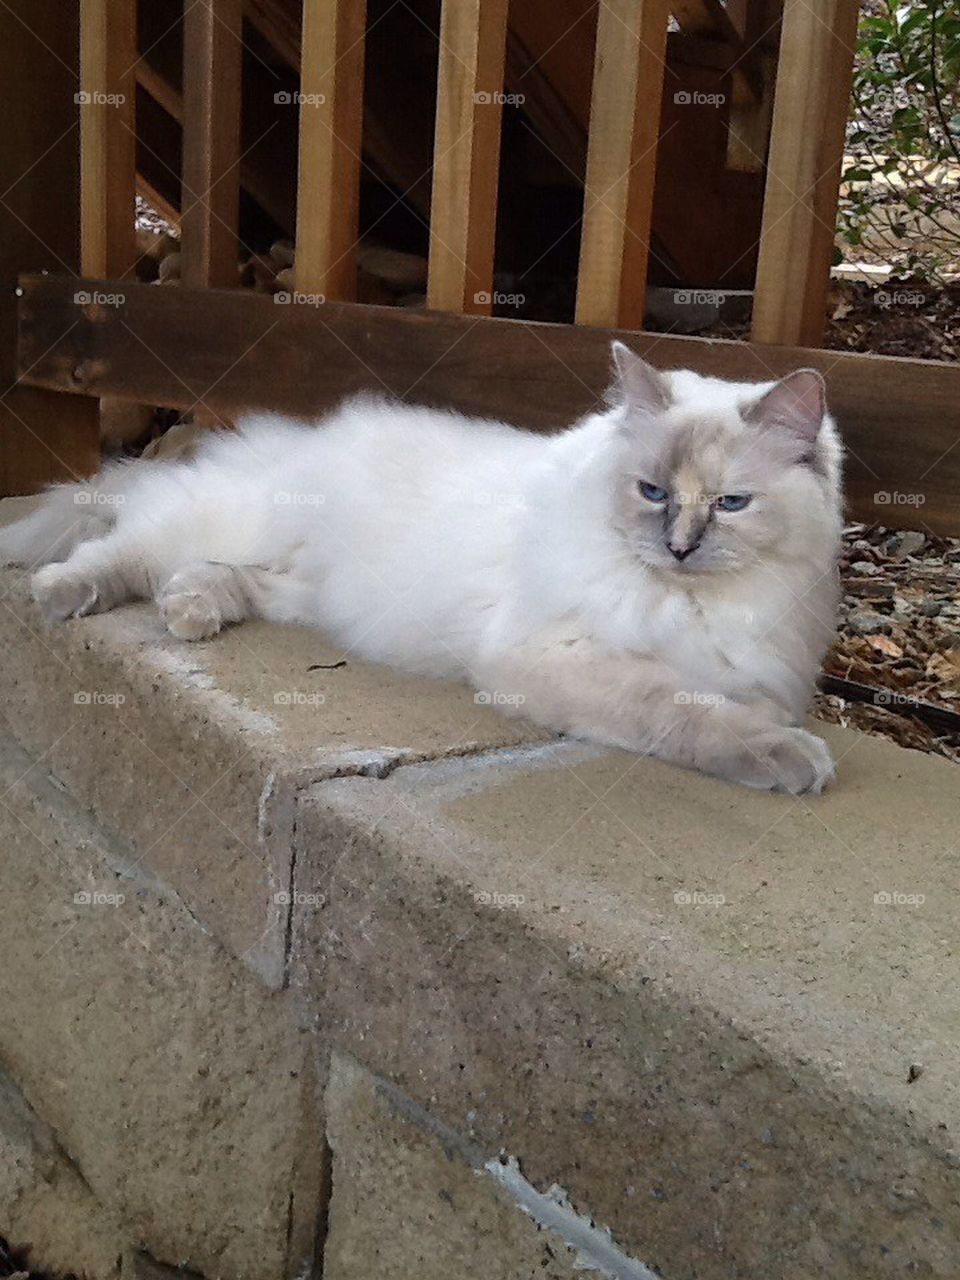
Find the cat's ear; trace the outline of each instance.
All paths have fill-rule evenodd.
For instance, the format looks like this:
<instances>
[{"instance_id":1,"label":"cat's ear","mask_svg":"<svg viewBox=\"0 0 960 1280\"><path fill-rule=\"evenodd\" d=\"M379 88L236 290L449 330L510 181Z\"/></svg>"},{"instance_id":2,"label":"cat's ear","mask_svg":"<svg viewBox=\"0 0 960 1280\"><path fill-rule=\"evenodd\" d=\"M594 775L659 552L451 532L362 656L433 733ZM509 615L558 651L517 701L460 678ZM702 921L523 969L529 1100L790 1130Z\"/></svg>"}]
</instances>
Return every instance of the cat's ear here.
<instances>
[{"instance_id":1,"label":"cat's ear","mask_svg":"<svg viewBox=\"0 0 960 1280\"><path fill-rule=\"evenodd\" d=\"M744 415L746 420L764 429L774 429L788 432L806 444L813 444L818 436L826 410L826 392L824 380L818 371L811 369L800 369L786 376L749 407Z\"/></svg>"},{"instance_id":2,"label":"cat's ear","mask_svg":"<svg viewBox=\"0 0 960 1280\"><path fill-rule=\"evenodd\" d=\"M619 401L628 405L630 409L646 416L654 416L667 408L670 402L669 391L666 380L660 372L619 341L613 341L612 346L612 356L616 380L615 387L616 397Z\"/></svg>"}]
</instances>

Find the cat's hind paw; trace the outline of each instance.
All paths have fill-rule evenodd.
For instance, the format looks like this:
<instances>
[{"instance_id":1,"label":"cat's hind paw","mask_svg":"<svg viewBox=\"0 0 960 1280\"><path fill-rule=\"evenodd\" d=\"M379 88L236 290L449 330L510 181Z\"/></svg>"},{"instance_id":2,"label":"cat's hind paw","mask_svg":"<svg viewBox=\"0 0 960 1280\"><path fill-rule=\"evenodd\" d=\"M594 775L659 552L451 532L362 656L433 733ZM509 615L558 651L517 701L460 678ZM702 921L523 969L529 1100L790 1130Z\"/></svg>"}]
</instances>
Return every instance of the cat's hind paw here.
<instances>
[{"instance_id":1,"label":"cat's hind paw","mask_svg":"<svg viewBox=\"0 0 960 1280\"><path fill-rule=\"evenodd\" d=\"M48 564L32 575L31 588L34 600L38 603L47 621L60 622L72 617L81 617L96 611L99 599L97 587L94 583L65 568L63 564Z\"/></svg>"},{"instance_id":2,"label":"cat's hind paw","mask_svg":"<svg viewBox=\"0 0 960 1280\"><path fill-rule=\"evenodd\" d=\"M732 779L746 786L796 795L807 793L819 794L834 777L835 767L829 749L823 740L801 728L777 727L763 731L747 740L738 751L731 775Z\"/></svg>"}]
</instances>

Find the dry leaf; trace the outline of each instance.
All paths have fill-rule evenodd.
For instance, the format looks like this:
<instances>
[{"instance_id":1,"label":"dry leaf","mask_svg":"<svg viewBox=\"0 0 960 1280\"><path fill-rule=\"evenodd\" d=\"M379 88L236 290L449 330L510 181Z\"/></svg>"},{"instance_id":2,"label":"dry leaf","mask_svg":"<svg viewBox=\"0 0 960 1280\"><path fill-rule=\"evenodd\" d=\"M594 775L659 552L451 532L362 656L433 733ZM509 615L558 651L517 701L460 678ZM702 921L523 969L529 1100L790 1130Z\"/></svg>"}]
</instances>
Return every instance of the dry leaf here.
<instances>
[{"instance_id":1,"label":"dry leaf","mask_svg":"<svg viewBox=\"0 0 960 1280\"><path fill-rule=\"evenodd\" d=\"M951 681L960 676L960 650L952 649L945 653L934 653L927 662L925 670L927 675L942 680Z\"/></svg>"},{"instance_id":2,"label":"dry leaf","mask_svg":"<svg viewBox=\"0 0 960 1280\"><path fill-rule=\"evenodd\" d=\"M881 634L864 637L873 648L886 656L897 659L903 657L903 649L891 639Z\"/></svg>"}]
</instances>

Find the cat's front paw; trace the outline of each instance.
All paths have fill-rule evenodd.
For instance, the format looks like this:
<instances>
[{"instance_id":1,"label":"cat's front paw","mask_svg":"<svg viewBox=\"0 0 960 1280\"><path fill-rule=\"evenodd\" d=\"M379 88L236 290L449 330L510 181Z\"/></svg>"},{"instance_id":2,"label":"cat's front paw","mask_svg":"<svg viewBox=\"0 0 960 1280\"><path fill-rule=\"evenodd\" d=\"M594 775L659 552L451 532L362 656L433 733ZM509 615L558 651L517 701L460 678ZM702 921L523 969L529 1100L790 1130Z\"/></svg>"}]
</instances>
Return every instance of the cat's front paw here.
<instances>
[{"instance_id":1,"label":"cat's front paw","mask_svg":"<svg viewBox=\"0 0 960 1280\"><path fill-rule=\"evenodd\" d=\"M179 639L193 641L208 639L218 634L222 626L222 615L207 593L183 590L166 593L159 602L160 614L168 630Z\"/></svg>"},{"instance_id":2,"label":"cat's front paw","mask_svg":"<svg viewBox=\"0 0 960 1280\"><path fill-rule=\"evenodd\" d=\"M819 794L834 776L835 768L829 749L823 740L803 729L778 726L759 732L743 742L733 758L728 776L733 780L750 787L796 795L807 793Z\"/></svg>"},{"instance_id":3,"label":"cat's front paw","mask_svg":"<svg viewBox=\"0 0 960 1280\"><path fill-rule=\"evenodd\" d=\"M95 611L98 603L98 592L95 584L66 569L61 563L45 565L32 576L31 587L34 600L38 603L48 621L60 622L72 617L81 617Z\"/></svg>"}]
</instances>

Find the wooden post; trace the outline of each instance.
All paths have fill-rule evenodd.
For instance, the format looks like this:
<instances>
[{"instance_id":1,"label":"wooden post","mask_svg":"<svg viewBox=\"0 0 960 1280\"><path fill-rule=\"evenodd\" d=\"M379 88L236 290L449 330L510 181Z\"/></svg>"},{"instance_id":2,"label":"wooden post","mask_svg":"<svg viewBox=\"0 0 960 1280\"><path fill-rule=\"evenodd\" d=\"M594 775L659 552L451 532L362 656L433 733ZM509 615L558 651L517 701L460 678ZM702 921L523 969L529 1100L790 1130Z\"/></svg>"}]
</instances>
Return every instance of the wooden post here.
<instances>
[{"instance_id":1,"label":"wooden post","mask_svg":"<svg viewBox=\"0 0 960 1280\"><path fill-rule=\"evenodd\" d=\"M834 243L839 186L851 90L859 6L850 0L785 0L753 318L752 340L772 344L816 346L822 341L829 276Z\"/></svg>"},{"instance_id":2,"label":"wooden post","mask_svg":"<svg viewBox=\"0 0 960 1280\"><path fill-rule=\"evenodd\" d=\"M576 323L597 326L643 327L647 270L665 62L669 4L664 0L606 0L600 7L596 46L576 313Z\"/></svg>"},{"instance_id":3,"label":"wooden post","mask_svg":"<svg viewBox=\"0 0 960 1280\"><path fill-rule=\"evenodd\" d=\"M242 46L242 0L203 0L187 6L184 17L184 51L182 237L181 279L185 285L228 287L238 284L239 163L240 145Z\"/></svg>"},{"instance_id":4,"label":"wooden post","mask_svg":"<svg viewBox=\"0 0 960 1280\"><path fill-rule=\"evenodd\" d=\"M135 105L136 89L135 66L137 61L136 0L80 0L80 68L79 95L81 150L81 274L101 278L119 278L131 272L136 259L134 199L136 182Z\"/></svg>"},{"instance_id":5,"label":"wooden post","mask_svg":"<svg viewBox=\"0 0 960 1280\"><path fill-rule=\"evenodd\" d=\"M444 0L442 9L430 225L430 240L427 306L432 309L490 315L492 307L495 240L508 0Z\"/></svg>"},{"instance_id":6,"label":"wooden post","mask_svg":"<svg viewBox=\"0 0 960 1280\"><path fill-rule=\"evenodd\" d=\"M0 8L0 73L5 143L0 149L0 491L0 496L35 492L48 483L89 475L99 463L99 431L96 399L64 395L19 384L17 364L17 277L20 272L43 270L72 273L79 265L80 198L77 91L79 18L76 6L64 6L56 0L7 0ZM82 319L82 310L71 293L72 321Z\"/></svg>"},{"instance_id":7,"label":"wooden post","mask_svg":"<svg viewBox=\"0 0 960 1280\"><path fill-rule=\"evenodd\" d=\"M365 0L304 0L300 98L299 103L300 135L296 258L296 286L303 291L345 300L356 297L366 12Z\"/></svg>"}]
</instances>

